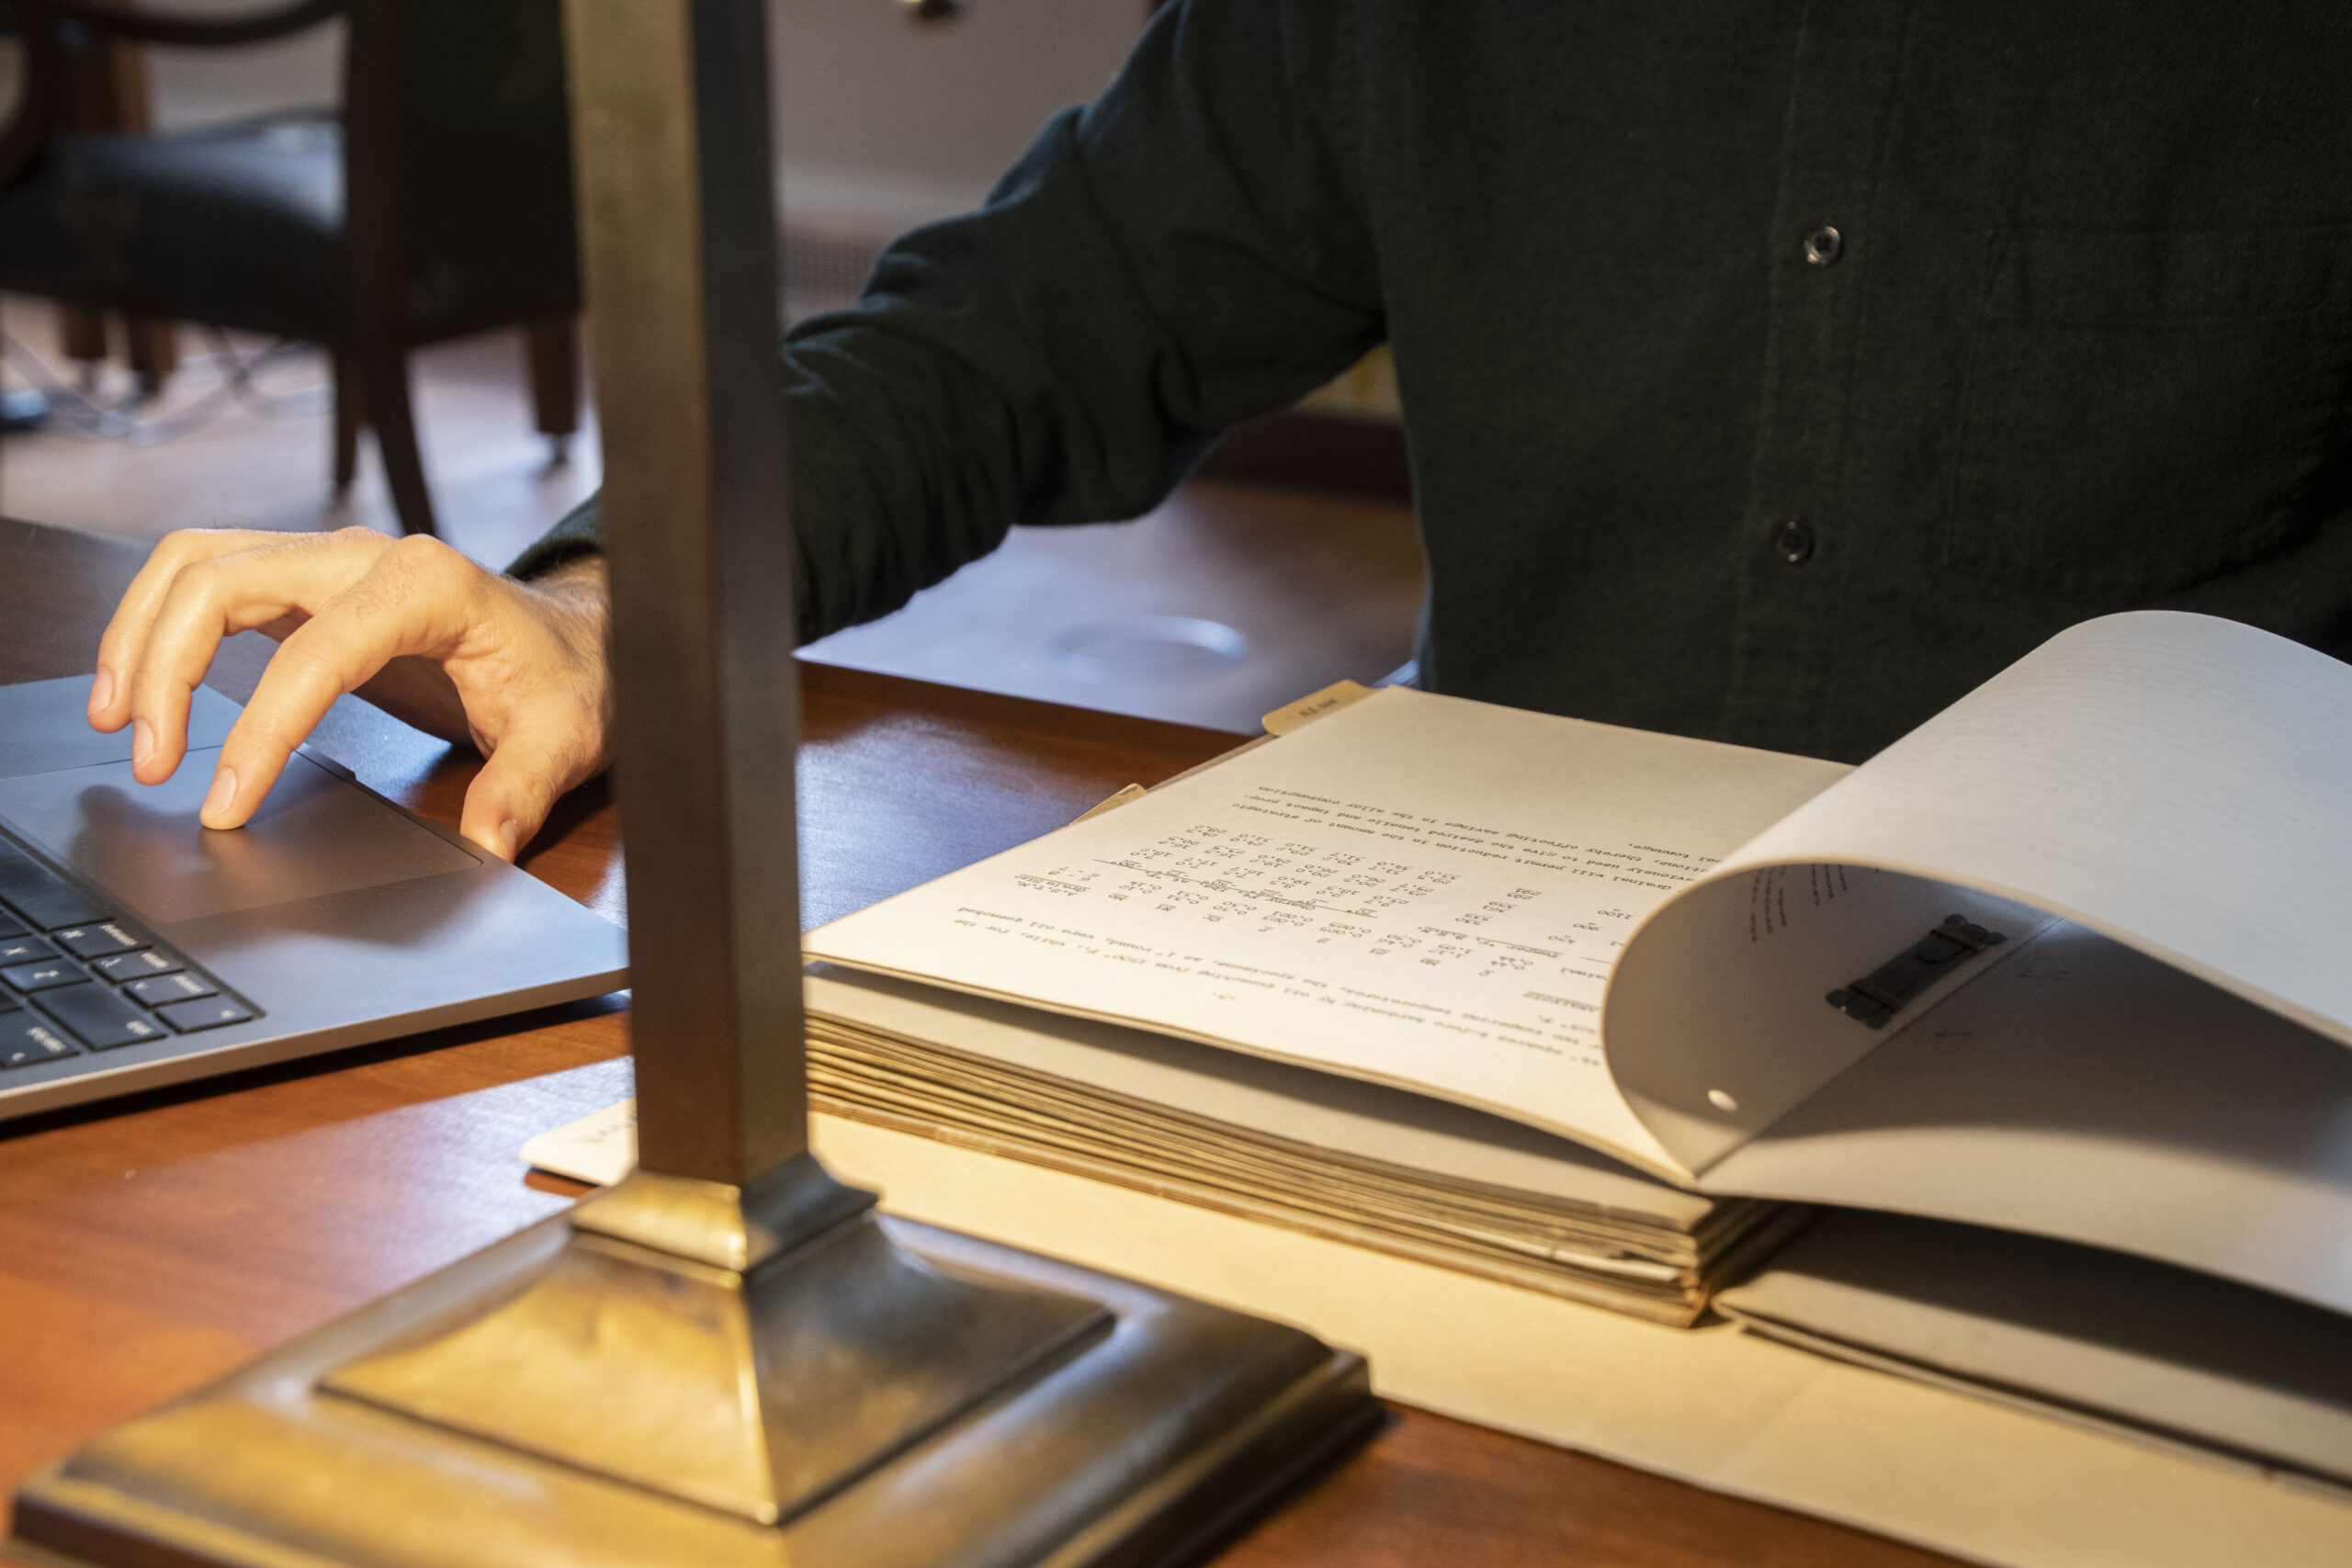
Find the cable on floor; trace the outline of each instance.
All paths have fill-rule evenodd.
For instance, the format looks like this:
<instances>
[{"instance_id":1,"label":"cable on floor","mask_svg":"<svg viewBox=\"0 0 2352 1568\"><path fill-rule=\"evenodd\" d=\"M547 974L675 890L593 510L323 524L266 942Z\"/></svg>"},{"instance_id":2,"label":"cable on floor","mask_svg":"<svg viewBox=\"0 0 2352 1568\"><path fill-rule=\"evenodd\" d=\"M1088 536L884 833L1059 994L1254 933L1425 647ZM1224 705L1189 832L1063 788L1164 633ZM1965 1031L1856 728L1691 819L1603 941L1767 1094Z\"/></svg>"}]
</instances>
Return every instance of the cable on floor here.
<instances>
[{"instance_id":1,"label":"cable on floor","mask_svg":"<svg viewBox=\"0 0 2352 1568\"><path fill-rule=\"evenodd\" d=\"M216 371L220 382L186 407L166 413L142 416L134 412L152 399L135 389L115 399L104 399L76 384L10 333L0 328L0 351L23 377L50 400L51 414L45 428L76 437L148 447L175 440L213 423L239 406L265 417L286 419L315 418L333 412L334 390L331 381L277 393L261 388L256 378L271 366L315 351L315 346L283 338L250 354L241 354L223 330L208 329L215 352L183 358L175 375L185 377Z\"/></svg>"}]
</instances>

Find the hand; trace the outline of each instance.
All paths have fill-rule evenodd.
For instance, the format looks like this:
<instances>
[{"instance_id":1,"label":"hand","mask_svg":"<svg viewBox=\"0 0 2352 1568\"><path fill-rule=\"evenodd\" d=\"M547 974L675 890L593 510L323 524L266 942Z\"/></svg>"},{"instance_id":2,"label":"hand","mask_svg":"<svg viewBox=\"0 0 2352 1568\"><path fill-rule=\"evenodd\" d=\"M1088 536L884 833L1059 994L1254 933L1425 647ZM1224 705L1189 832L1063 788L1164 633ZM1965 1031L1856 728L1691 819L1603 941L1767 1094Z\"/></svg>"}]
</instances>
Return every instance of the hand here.
<instances>
[{"instance_id":1,"label":"hand","mask_svg":"<svg viewBox=\"0 0 2352 1568\"><path fill-rule=\"evenodd\" d=\"M252 817L296 749L345 691L441 738L472 743L488 760L468 791L459 829L467 839L509 862L537 830L558 796L606 766L612 710L605 643L607 615L604 560L588 556L527 584L492 573L430 536L394 539L356 526L326 536L223 531L176 531L161 541L124 596L103 637L88 708L92 727L108 734L133 725L133 777L151 785L170 779L183 760L191 699L224 636L256 628L282 643L223 745L200 818L210 829L239 828Z\"/></svg>"}]
</instances>

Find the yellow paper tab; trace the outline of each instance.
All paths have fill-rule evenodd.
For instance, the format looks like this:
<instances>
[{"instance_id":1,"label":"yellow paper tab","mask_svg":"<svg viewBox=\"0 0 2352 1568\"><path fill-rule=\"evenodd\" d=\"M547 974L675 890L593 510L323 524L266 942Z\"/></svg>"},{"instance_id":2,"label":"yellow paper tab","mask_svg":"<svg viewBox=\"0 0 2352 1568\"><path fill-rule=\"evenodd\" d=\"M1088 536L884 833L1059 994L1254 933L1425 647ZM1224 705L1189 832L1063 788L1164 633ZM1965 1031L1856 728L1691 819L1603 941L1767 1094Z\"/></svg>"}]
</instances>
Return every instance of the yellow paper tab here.
<instances>
[{"instance_id":1,"label":"yellow paper tab","mask_svg":"<svg viewBox=\"0 0 2352 1568\"><path fill-rule=\"evenodd\" d=\"M525 1160L537 1169L597 1186L611 1186L634 1168L637 1160L635 1103L632 1098L528 1140L520 1150Z\"/></svg>"},{"instance_id":2,"label":"yellow paper tab","mask_svg":"<svg viewBox=\"0 0 2352 1568\"><path fill-rule=\"evenodd\" d=\"M1315 720L1352 704L1371 694L1373 689L1351 680L1342 680L1316 692L1294 704L1265 715L1261 721L1266 732L1275 736L1286 735Z\"/></svg>"}]
</instances>

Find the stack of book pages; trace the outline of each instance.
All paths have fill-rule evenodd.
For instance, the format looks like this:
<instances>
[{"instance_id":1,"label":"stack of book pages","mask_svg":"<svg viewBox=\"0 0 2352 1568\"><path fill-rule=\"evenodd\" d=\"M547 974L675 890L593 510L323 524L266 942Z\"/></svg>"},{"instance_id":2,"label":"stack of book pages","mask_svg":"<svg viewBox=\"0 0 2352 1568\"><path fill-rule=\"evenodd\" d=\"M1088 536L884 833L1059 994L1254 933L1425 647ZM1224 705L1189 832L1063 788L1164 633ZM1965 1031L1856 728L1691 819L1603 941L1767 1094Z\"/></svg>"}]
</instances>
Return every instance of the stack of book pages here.
<instances>
[{"instance_id":1,"label":"stack of book pages","mask_svg":"<svg viewBox=\"0 0 2352 1568\"><path fill-rule=\"evenodd\" d=\"M1713 1290L1778 1245L1807 1214L1802 1206L1686 1192L1565 1139L1455 1103L1138 1030L820 965L808 983L810 1089L817 1106L832 1113L1062 1170L1675 1325L1694 1322Z\"/></svg>"},{"instance_id":2,"label":"stack of book pages","mask_svg":"<svg viewBox=\"0 0 2352 1568\"><path fill-rule=\"evenodd\" d=\"M2209 617L2142 612L2076 626L1860 768L1393 690L1362 696L1204 769L809 933L815 1089L839 1112L1669 1322L1692 1322L1714 1285L1793 1232L1800 1204L1874 1208L2104 1247L2352 1314L2352 835L2340 807L2352 770L2352 669L2278 637Z\"/></svg>"}]
</instances>

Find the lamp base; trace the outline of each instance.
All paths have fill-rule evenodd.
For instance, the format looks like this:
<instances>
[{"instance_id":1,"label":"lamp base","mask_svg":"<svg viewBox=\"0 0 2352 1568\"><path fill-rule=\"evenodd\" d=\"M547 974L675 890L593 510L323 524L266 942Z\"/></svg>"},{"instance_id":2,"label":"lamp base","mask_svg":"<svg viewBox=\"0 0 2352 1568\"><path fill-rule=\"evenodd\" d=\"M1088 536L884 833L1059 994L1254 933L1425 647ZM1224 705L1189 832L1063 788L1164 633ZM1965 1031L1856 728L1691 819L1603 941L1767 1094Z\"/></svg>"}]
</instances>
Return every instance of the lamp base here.
<instances>
[{"instance_id":1,"label":"lamp base","mask_svg":"<svg viewBox=\"0 0 2352 1568\"><path fill-rule=\"evenodd\" d=\"M330 1387L336 1371L394 1355L449 1321L496 1313L558 1272L578 1243L569 1216L545 1222L276 1352L229 1378L106 1434L18 1492L10 1550L38 1562L151 1568L1114 1568L1172 1564L1195 1556L1379 1427L1364 1363L1299 1331L992 1244L904 1222L873 1219L916 1265L968 1284L1098 1303L1102 1326L1075 1336L803 1510L774 1524Z\"/></svg>"}]
</instances>

